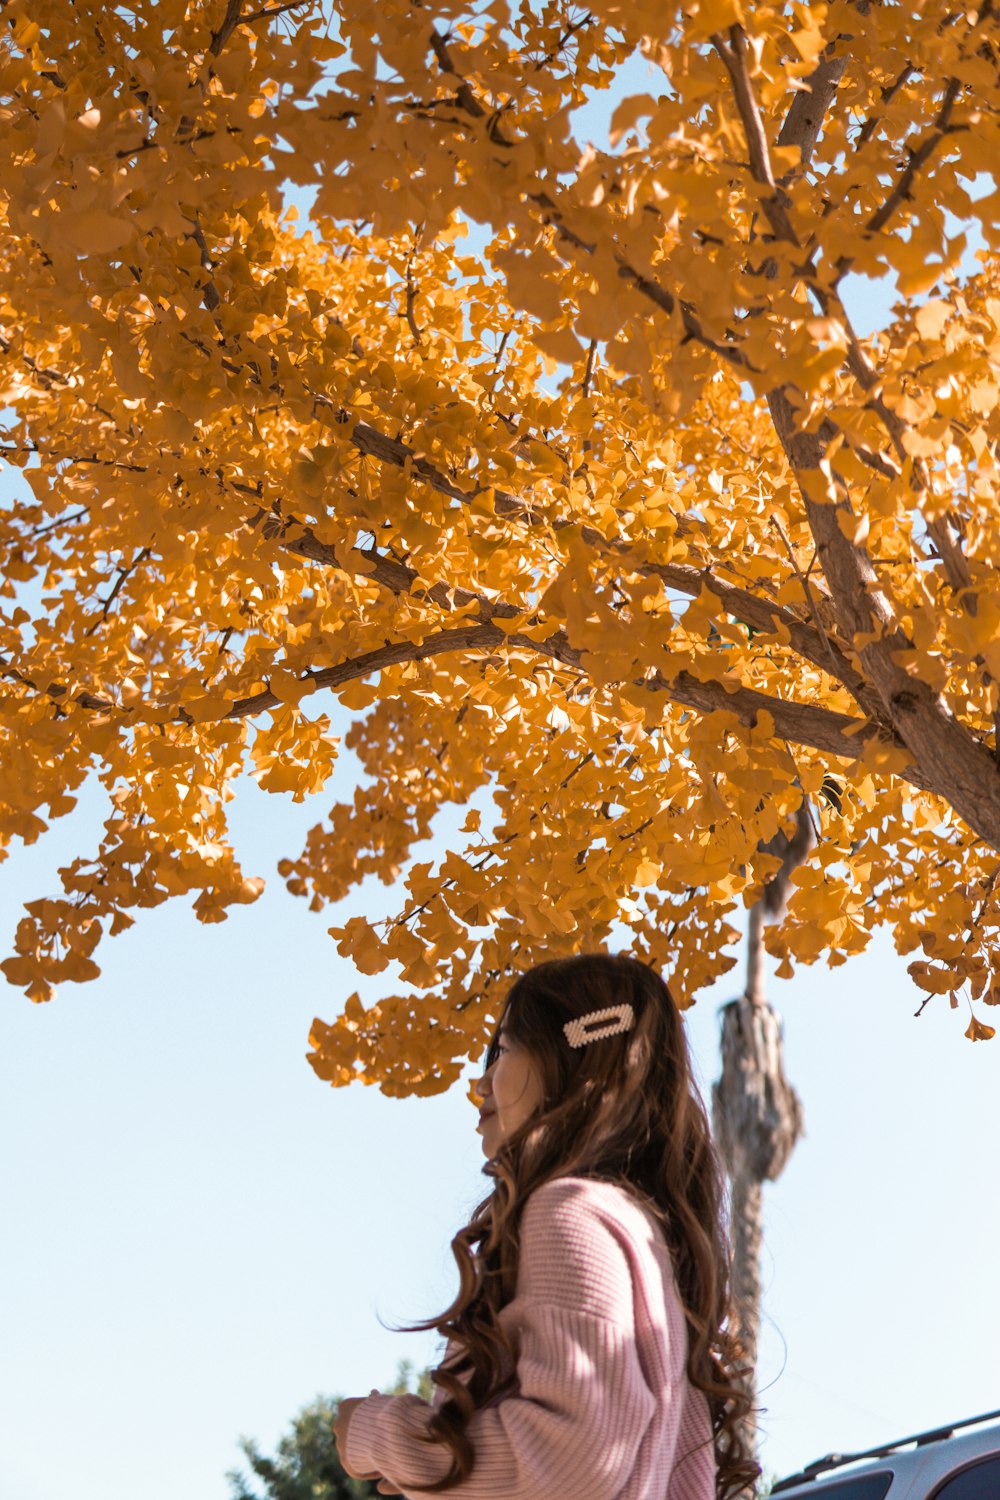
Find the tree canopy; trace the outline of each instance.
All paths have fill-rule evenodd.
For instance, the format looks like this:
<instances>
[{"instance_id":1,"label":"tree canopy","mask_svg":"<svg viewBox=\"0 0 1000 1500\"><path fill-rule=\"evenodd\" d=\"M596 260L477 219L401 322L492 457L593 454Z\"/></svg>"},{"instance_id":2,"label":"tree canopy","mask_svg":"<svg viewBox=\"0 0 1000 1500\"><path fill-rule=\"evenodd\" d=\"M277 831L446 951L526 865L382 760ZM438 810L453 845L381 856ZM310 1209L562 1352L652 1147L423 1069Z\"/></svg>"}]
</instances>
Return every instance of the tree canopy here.
<instances>
[{"instance_id":1,"label":"tree canopy","mask_svg":"<svg viewBox=\"0 0 1000 1500\"><path fill-rule=\"evenodd\" d=\"M340 751L323 703L337 697L368 780L323 818L278 871L317 912L373 874L395 887L382 922L353 914L330 932L364 974L399 965L401 991L314 1024L312 1066L335 1086L359 1078L395 1095L445 1089L479 1051L510 973L546 955L603 946L619 922L684 1004L733 964L734 912L755 900L781 860L768 846L806 804L819 840L767 945L782 965L845 962L886 923L919 988L963 1007L972 1040L993 1036L972 1003L998 1004L1000 614L997 455L1000 361L998 19L992 2L673 3L350 0L280 4L8 0L3 4L0 325L3 457L18 473L0 516L0 837L33 842L95 773L109 800L104 839L61 872L62 894L28 901L3 973L35 1001L99 973L94 950L145 907L183 896L204 923L260 896L263 878L243 872L226 830L233 781L249 766L262 789L301 800L327 789ZM844 300L849 272L894 280L898 299L888 328L862 336ZM491 791L496 816L470 811L457 844L438 865L410 860L440 809ZM610 140L588 142L577 111L614 94ZM316 192L309 228L281 198L285 180ZM645 58L648 92L622 92Z\"/></svg>"},{"instance_id":2,"label":"tree canopy","mask_svg":"<svg viewBox=\"0 0 1000 1500\"><path fill-rule=\"evenodd\" d=\"M375 1481L359 1480L348 1475L341 1464L332 1429L339 1405L339 1398L318 1397L296 1415L288 1432L279 1438L274 1456L265 1455L254 1440L242 1437L238 1444L250 1471L232 1470L226 1476L230 1486L230 1500L366 1500L379 1494Z\"/></svg>"},{"instance_id":3,"label":"tree canopy","mask_svg":"<svg viewBox=\"0 0 1000 1500\"><path fill-rule=\"evenodd\" d=\"M356 1479L348 1475L341 1462L332 1429L342 1397L318 1396L295 1415L287 1432L280 1437L273 1458L263 1454L255 1440L243 1437L238 1444L251 1472L232 1470L227 1475L230 1487L230 1500L362 1500L380 1495L376 1481ZM413 1387L414 1368L409 1360L399 1361L395 1385L386 1394L414 1393L429 1401L433 1393L429 1367L418 1373Z\"/></svg>"},{"instance_id":4,"label":"tree canopy","mask_svg":"<svg viewBox=\"0 0 1000 1500\"><path fill-rule=\"evenodd\" d=\"M352 1479L345 1470L333 1439L333 1426L342 1397L317 1397L293 1417L291 1427L278 1441L274 1458L268 1458L250 1437L240 1437L240 1450L250 1467L250 1475L235 1469L228 1473L229 1500L358 1500L380 1494L375 1479ZM429 1402L434 1392L429 1369L417 1371L408 1359L401 1359L396 1369L396 1382L386 1395L402 1395L409 1391Z\"/></svg>"}]
</instances>

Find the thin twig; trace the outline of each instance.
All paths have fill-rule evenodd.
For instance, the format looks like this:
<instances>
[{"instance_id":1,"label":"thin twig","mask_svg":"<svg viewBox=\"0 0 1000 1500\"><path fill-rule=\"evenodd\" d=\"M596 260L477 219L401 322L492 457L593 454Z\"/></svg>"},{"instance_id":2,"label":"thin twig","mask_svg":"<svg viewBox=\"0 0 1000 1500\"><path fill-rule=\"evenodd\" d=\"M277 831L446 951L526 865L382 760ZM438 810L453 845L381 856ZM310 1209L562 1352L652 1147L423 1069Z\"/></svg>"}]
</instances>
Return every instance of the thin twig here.
<instances>
[{"instance_id":1,"label":"thin twig","mask_svg":"<svg viewBox=\"0 0 1000 1500\"><path fill-rule=\"evenodd\" d=\"M969 127L950 125L951 115L961 87L960 79L950 78L943 101L930 134L919 147L906 147L908 161L893 189L882 205L868 220L859 232L863 235L874 234L881 230L904 201L909 197L915 178L940 143L947 135ZM836 260L835 267L839 276L850 265L852 257L845 255Z\"/></svg>"},{"instance_id":2,"label":"thin twig","mask_svg":"<svg viewBox=\"0 0 1000 1500\"><path fill-rule=\"evenodd\" d=\"M102 613L84 633L85 638L91 636L101 623L107 620L109 612L126 581L140 564L151 555L151 549L147 547L142 549L128 567L117 569L118 577L109 595L101 602L103 606Z\"/></svg>"},{"instance_id":3,"label":"thin twig","mask_svg":"<svg viewBox=\"0 0 1000 1500\"><path fill-rule=\"evenodd\" d=\"M709 335L689 304L677 299L650 276L639 271L621 256L616 254L619 276L630 283L644 296L670 315L678 310L687 336L703 345L735 367L753 372L753 366L736 343L721 342ZM499 112L490 113L480 102L468 82L459 74L448 49L447 38L433 31L429 42L441 70L460 81L455 101L475 120L489 117L488 136L493 144L509 148L516 144L503 135L498 124ZM566 223L558 205L546 191L527 193L528 199L543 210L543 223L552 226L560 239L589 255L596 253L596 246L581 237Z\"/></svg>"},{"instance_id":4,"label":"thin twig","mask_svg":"<svg viewBox=\"0 0 1000 1500\"><path fill-rule=\"evenodd\" d=\"M215 285L213 273L214 267L200 223L197 213L194 220L195 227L191 235L198 246L201 253L201 264L209 273L208 281L203 288L203 298L206 308L213 314L222 301L220 295Z\"/></svg>"},{"instance_id":5,"label":"thin twig","mask_svg":"<svg viewBox=\"0 0 1000 1500\"><path fill-rule=\"evenodd\" d=\"M789 539L777 517L772 515L771 524L778 532L787 550L792 567L801 585L816 628L822 639L829 655L834 676L839 677L837 658L818 611L807 575L803 575Z\"/></svg>"},{"instance_id":6,"label":"thin twig","mask_svg":"<svg viewBox=\"0 0 1000 1500\"><path fill-rule=\"evenodd\" d=\"M593 377L597 344L597 340L592 340L589 345L584 376L582 384L582 394L584 398L589 397L591 382Z\"/></svg>"},{"instance_id":7,"label":"thin twig","mask_svg":"<svg viewBox=\"0 0 1000 1500\"><path fill-rule=\"evenodd\" d=\"M880 104L884 106L891 102L898 92L917 71L908 61L900 71L893 83L882 88L880 92ZM873 112L861 127L855 146L855 152L859 151L868 141L883 118L882 114ZM827 212L833 205L828 205Z\"/></svg>"},{"instance_id":8,"label":"thin twig","mask_svg":"<svg viewBox=\"0 0 1000 1500\"><path fill-rule=\"evenodd\" d=\"M263 8L244 18L242 24L247 25L252 24L261 19L270 19L299 7L308 0L286 0L286 2L270 8Z\"/></svg>"},{"instance_id":9,"label":"thin twig","mask_svg":"<svg viewBox=\"0 0 1000 1500\"><path fill-rule=\"evenodd\" d=\"M413 345L416 349L422 346L423 331L418 325L415 318L415 303L419 294L419 289L415 287L412 270L414 258L417 252L418 241L416 236L406 264L406 294L405 317L413 338Z\"/></svg>"}]
</instances>

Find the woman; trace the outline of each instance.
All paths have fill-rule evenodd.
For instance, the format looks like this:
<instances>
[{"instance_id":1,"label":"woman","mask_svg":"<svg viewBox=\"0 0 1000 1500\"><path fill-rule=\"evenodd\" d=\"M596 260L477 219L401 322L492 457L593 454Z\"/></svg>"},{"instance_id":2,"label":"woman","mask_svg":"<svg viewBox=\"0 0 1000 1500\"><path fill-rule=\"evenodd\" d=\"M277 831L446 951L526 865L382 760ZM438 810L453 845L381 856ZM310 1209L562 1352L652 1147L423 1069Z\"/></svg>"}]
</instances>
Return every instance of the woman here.
<instances>
[{"instance_id":1,"label":"woman","mask_svg":"<svg viewBox=\"0 0 1000 1500\"><path fill-rule=\"evenodd\" d=\"M588 954L540 964L517 979L509 994L476 1089L482 1103L479 1126L494 1188L452 1242L462 1284L449 1310L406 1331L437 1329L449 1338L431 1405L412 1394L344 1400L334 1429L342 1462L351 1476L378 1480L381 1494L449 1493L457 1500L720 1500L751 1493L761 1470L742 1444L737 1424L751 1404L738 1385L740 1347L729 1327L729 1256L722 1220L723 1183L703 1105L693 1082L683 1022L664 981L649 966L627 955Z\"/></svg>"}]
</instances>

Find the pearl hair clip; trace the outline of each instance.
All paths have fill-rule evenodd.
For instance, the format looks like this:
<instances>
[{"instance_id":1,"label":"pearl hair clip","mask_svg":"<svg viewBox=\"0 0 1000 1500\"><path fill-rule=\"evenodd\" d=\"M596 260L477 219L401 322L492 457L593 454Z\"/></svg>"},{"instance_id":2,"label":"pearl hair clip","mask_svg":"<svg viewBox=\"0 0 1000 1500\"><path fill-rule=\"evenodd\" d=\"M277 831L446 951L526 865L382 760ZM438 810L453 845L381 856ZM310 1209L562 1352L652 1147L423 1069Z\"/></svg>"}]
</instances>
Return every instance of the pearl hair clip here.
<instances>
[{"instance_id":1,"label":"pearl hair clip","mask_svg":"<svg viewBox=\"0 0 1000 1500\"><path fill-rule=\"evenodd\" d=\"M564 1032L570 1045L575 1048L609 1036L628 1031L634 1023L634 1012L628 1003L591 1012L572 1020L564 1025ZM590 1028L596 1024L600 1028L596 1030ZM601 1021L611 1023L600 1026Z\"/></svg>"}]
</instances>

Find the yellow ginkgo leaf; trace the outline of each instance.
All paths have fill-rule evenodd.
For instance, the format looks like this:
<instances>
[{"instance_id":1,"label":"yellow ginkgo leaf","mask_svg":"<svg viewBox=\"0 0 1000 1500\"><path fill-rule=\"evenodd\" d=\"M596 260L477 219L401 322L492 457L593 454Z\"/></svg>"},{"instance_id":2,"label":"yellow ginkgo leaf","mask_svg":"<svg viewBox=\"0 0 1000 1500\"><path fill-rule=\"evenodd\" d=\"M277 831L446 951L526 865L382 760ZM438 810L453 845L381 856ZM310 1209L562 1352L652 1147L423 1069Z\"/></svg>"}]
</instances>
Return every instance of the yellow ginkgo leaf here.
<instances>
[{"instance_id":1,"label":"yellow ginkgo leaf","mask_svg":"<svg viewBox=\"0 0 1000 1500\"><path fill-rule=\"evenodd\" d=\"M65 214L65 224L60 226L60 232L70 246L80 253L87 255L101 255L121 249L134 239L134 228L127 218L117 216L97 207L76 215Z\"/></svg>"}]
</instances>

